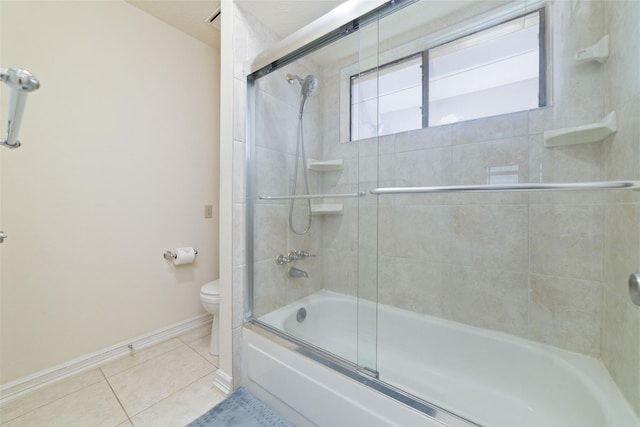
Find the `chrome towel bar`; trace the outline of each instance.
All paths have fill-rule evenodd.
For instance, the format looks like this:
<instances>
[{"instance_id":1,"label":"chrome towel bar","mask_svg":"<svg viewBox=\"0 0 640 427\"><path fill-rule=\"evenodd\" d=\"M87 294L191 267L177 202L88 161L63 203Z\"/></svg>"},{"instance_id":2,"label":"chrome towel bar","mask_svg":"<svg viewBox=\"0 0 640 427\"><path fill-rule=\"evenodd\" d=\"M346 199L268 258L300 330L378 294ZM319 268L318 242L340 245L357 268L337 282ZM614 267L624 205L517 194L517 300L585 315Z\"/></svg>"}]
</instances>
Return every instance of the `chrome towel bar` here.
<instances>
[{"instance_id":1,"label":"chrome towel bar","mask_svg":"<svg viewBox=\"0 0 640 427\"><path fill-rule=\"evenodd\" d=\"M331 198L346 198L363 197L367 194L363 192L357 192L353 193L347 193L325 194L301 195L294 195L272 196L258 196L258 200L280 200L303 199L308 199Z\"/></svg>"},{"instance_id":2,"label":"chrome towel bar","mask_svg":"<svg viewBox=\"0 0 640 427\"><path fill-rule=\"evenodd\" d=\"M4 146L10 148L18 148L21 144L17 138L23 115L26 103L26 98L29 93L38 89L40 84L37 78L32 74L26 70L19 68L0 68L0 81L5 83L11 88L10 103L9 101L7 132L6 138L0 138L0 146Z\"/></svg>"},{"instance_id":3,"label":"chrome towel bar","mask_svg":"<svg viewBox=\"0 0 640 427\"><path fill-rule=\"evenodd\" d=\"M577 191L600 190L618 190L623 189L640 190L640 181L602 181L600 182L553 183L523 183L494 185L490 184L486 185L469 185L447 186L419 187L400 187L378 188L371 190L371 194L377 195L394 194L413 194L471 192L496 192L519 191Z\"/></svg>"}]
</instances>

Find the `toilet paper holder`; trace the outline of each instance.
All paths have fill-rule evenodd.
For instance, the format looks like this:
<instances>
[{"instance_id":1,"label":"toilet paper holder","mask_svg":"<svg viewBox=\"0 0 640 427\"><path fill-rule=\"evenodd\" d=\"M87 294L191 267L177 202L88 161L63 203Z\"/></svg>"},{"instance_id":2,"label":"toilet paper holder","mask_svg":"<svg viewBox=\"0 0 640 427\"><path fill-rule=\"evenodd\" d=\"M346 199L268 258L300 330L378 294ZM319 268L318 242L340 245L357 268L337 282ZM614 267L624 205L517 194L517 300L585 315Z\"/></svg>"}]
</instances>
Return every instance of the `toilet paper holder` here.
<instances>
[{"instance_id":1,"label":"toilet paper holder","mask_svg":"<svg viewBox=\"0 0 640 427\"><path fill-rule=\"evenodd\" d=\"M174 260L177 258L177 254L174 252L170 250L166 251L165 251L163 255L163 258L167 260ZM198 254L198 250L194 250L196 256Z\"/></svg>"}]
</instances>

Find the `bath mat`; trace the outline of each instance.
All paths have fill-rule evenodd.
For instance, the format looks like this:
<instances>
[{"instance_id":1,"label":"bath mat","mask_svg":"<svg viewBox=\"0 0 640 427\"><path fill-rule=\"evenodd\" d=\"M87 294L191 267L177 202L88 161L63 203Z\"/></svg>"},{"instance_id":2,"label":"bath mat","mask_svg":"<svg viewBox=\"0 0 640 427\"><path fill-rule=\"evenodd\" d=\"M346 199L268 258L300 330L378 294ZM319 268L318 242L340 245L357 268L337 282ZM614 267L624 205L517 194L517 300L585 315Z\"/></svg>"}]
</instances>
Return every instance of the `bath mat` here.
<instances>
[{"instance_id":1,"label":"bath mat","mask_svg":"<svg viewBox=\"0 0 640 427\"><path fill-rule=\"evenodd\" d=\"M207 412L186 426L189 427L294 427L275 413L254 396L241 387Z\"/></svg>"}]
</instances>

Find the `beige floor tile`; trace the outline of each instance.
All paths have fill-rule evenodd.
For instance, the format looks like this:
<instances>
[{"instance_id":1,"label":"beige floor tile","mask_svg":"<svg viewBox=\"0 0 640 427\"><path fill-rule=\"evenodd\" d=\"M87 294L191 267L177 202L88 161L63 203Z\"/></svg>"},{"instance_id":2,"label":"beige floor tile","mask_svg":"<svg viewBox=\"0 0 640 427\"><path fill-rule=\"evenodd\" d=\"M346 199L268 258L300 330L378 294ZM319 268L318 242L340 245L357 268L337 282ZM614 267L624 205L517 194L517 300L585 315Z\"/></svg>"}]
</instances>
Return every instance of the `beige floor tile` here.
<instances>
[{"instance_id":1,"label":"beige floor tile","mask_svg":"<svg viewBox=\"0 0 640 427\"><path fill-rule=\"evenodd\" d=\"M211 355L209 351L210 347L210 343L211 339L210 334L208 335L192 341L186 344L194 350L204 358L211 363L216 367L219 367L219 357Z\"/></svg>"},{"instance_id":2,"label":"beige floor tile","mask_svg":"<svg viewBox=\"0 0 640 427\"><path fill-rule=\"evenodd\" d=\"M110 383L125 409L131 417L137 414L188 385L214 371L215 367L186 345L182 346L108 378Z\"/></svg>"},{"instance_id":3,"label":"beige floor tile","mask_svg":"<svg viewBox=\"0 0 640 427\"><path fill-rule=\"evenodd\" d=\"M140 364L144 363L149 360L171 351L183 345L181 341L177 339L172 339L143 350L137 351L132 354L125 356L103 366L101 368L105 375L108 377L115 375Z\"/></svg>"},{"instance_id":4,"label":"beige floor tile","mask_svg":"<svg viewBox=\"0 0 640 427\"><path fill-rule=\"evenodd\" d=\"M59 399L41 407L6 424L7 427L67 427L72 426L113 427L127 420L127 417L107 383L103 380Z\"/></svg>"},{"instance_id":5,"label":"beige floor tile","mask_svg":"<svg viewBox=\"0 0 640 427\"><path fill-rule=\"evenodd\" d=\"M0 423L7 422L36 409L82 389L88 386L105 380L99 369L95 369L68 378L34 391L24 396L8 402L0 408Z\"/></svg>"},{"instance_id":6,"label":"beige floor tile","mask_svg":"<svg viewBox=\"0 0 640 427\"><path fill-rule=\"evenodd\" d=\"M184 388L135 416L132 420L136 427L165 427L183 426L199 417L225 398L225 396L213 386L215 374L212 373Z\"/></svg>"}]
</instances>

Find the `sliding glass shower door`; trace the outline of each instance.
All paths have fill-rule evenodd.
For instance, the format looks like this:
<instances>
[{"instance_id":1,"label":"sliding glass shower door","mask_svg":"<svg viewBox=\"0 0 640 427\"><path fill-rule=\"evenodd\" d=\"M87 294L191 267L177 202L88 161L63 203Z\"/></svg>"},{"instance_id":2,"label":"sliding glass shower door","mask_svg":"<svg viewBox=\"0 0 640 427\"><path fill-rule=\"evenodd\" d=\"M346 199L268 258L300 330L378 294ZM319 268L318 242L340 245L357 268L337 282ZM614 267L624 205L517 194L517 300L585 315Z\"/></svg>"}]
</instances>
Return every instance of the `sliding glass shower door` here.
<instances>
[{"instance_id":1,"label":"sliding glass shower door","mask_svg":"<svg viewBox=\"0 0 640 427\"><path fill-rule=\"evenodd\" d=\"M628 293L629 276L640 270L639 192L640 182L639 149L640 109L639 52L625 34L638 34L631 17L640 17L639 3L595 1L555 2L541 1L485 2L472 1L396 2L349 23L295 55L281 59L249 76L251 121L249 163L250 281L254 321L300 344L311 357L342 361L351 375L431 415L438 414L454 424L501 425L491 414L504 415L507 426L526 417L536 426L571 412L553 405L566 398L539 393L537 385L546 373L559 389L584 390L584 378L597 378L605 396L583 395L573 414L590 407L612 427L620 413L627 421L640 412L639 313ZM549 367L563 365L569 369L551 376ZM607 407L589 404L600 399L615 402ZM587 369L575 380L576 367ZM506 415L498 409L519 408ZM539 413L557 414L536 419Z\"/></svg>"},{"instance_id":2,"label":"sliding glass shower door","mask_svg":"<svg viewBox=\"0 0 640 427\"><path fill-rule=\"evenodd\" d=\"M361 31L340 39L335 45L320 48L303 57L249 77L249 102L250 124L248 210L250 228L249 279L253 320L345 366L353 371L377 377L377 199L367 192L377 185L378 150L376 137L360 142L350 141L351 128L349 118L352 112L349 81L376 58L377 49L368 38L375 25L371 25L371 30Z\"/></svg>"}]
</instances>

